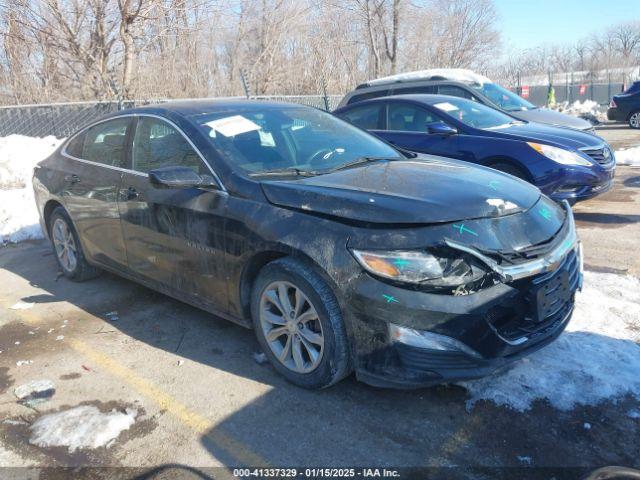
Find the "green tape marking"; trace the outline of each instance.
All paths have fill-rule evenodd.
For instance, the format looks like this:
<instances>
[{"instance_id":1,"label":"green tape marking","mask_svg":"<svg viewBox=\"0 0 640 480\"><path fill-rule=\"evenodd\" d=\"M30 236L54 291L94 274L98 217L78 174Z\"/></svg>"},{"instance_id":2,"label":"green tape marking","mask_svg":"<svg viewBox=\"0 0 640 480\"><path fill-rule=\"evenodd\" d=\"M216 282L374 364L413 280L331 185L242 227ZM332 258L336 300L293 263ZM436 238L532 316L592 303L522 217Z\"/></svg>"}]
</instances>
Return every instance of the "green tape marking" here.
<instances>
[{"instance_id":1,"label":"green tape marking","mask_svg":"<svg viewBox=\"0 0 640 480\"><path fill-rule=\"evenodd\" d=\"M392 296L391 295L383 294L382 296L384 297L388 304L389 303L399 303L399 301Z\"/></svg>"},{"instance_id":2,"label":"green tape marking","mask_svg":"<svg viewBox=\"0 0 640 480\"><path fill-rule=\"evenodd\" d=\"M551 211L545 207L541 207L538 211L541 216L547 220L550 220L551 218Z\"/></svg>"},{"instance_id":3,"label":"green tape marking","mask_svg":"<svg viewBox=\"0 0 640 480\"><path fill-rule=\"evenodd\" d=\"M488 183L489 187L496 191L499 189L500 182L496 180L493 180Z\"/></svg>"},{"instance_id":4,"label":"green tape marking","mask_svg":"<svg viewBox=\"0 0 640 480\"><path fill-rule=\"evenodd\" d=\"M460 224L460 225L453 224L453 228L459 230L459 233L462 234L466 232L475 236L478 236L478 234L474 231L464 226L464 224Z\"/></svg>"},{"instance_id":5,"label":"green tape marking","mask_svg":"<svg viewBox=\"0 0 640 480\"><path fill-rule=\"evenodd\" d=\"M394 261L393 260L393 264L398 265L396 266L402 267L408 265L410 262L407 260L402 259L398 259Z\"/></svg>"}]
</instances>

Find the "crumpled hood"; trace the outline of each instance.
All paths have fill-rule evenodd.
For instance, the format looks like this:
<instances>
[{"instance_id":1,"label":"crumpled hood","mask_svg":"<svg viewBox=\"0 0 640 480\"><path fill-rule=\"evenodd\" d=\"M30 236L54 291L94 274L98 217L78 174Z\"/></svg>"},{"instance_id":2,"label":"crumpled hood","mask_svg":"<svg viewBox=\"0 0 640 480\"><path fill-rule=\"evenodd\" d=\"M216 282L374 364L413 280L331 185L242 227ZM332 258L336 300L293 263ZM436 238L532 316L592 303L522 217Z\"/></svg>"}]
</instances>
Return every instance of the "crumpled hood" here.
<instances>
[{"instance_id":1,"label":"crumpled hood","mask_svg":"<svg viewBox=\"0 0 640 480\"><path fill-rule=\"evenodd\" d=\"M557 127L535 123L525 123L527 124L513 125L507 128L490 130L494 135L508 138L549 144L567 148L579 149L584 148L596 148L602 146L606 142L601 138L591 134L567 128Z\"/></svg>"},{"instance_id":2,"label":"crumpled hood","mask_svg":"<svg viewBox=\"0 0 640 480\"><path fill-rule=\"evenodd\" d=\"M509 114L519 119L531 122L535 122L555 126L566 127L579 130L588 130L594 127L588 120L558 112L550 109L542 108L537 108L537 109L509 112Z\"/></svg>"},{"instance_id":3,"label":"crumpled hood","mask_svg":"<svg viewBox=\"0 0 640 480\"><path fill-rule=\"evenodd\" d=\"M380 224L427 224L451 222L461 220L503 216L527 210L536 203L540 196L539 189L514 177L477 165L429 156L420 156L412 160L381 161L333 173L297 180L262 181L261 185L268 200L277 205L355 221Z\"/></svg>"}]
</instances>

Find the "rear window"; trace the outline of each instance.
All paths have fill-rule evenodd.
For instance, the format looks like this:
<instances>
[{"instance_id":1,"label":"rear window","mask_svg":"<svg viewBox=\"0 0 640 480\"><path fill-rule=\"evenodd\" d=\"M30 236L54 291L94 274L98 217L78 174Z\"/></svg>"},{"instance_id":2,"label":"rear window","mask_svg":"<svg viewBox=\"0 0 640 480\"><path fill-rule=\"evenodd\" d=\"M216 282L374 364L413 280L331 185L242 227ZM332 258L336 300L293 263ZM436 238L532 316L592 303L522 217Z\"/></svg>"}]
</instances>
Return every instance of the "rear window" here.
<instances>
[{"instance_id":1,"label":"rear window","mask_svg":"<svg viewBox=\"0 0 640 480\"><path fill-rule=\"evenodd\" d=\"M384 104L379 102L377 103L360 106L356 106L343 113L340 113L339 116L357 126L364 129L382 129L382 112L384 108Z\"/></svg>"},{"instance_id":2,"label":"rear window","mask_svg":"<svg viewBox=\"0 0 640 480\"><path fill-rule=\"evenodd\" d=\"M438 93L441 95L449 95L476 101L477 99L468 91L460 87L452 85L440 85L438 88Z\"/></svg>"},{"instance_id":3,"label":"rear window","mask_svg":"<svg viewBox=\"0 0 640 480\"><path fill-rule=\"evenodd\" d=\"M82 132L74 137L69 143L66 147L65 150L68 154L77 158L82 158L83 146L86 132Z\"/></svg>"},{"instance_id":4,"label":"rear window","mask_svg":"<svg viewBox=\"0 0 640 480\"><path fill-rule=\"evenodd\" d=\"M432 85L433 86L415 86L411 87L397 88L393 91L394 95L413 94L433 94L437 93L437 87Z\"/></svg>"},{"instance_id":5,"label":"rear window","mask_svg":"<svg viewBox=\"0 0 640 480\"><path fill-rule=\"evenodd\" d=\"M108 121L99 123L87 129L72 139L65 149L68 154L74 157L110 166L125 167L125 142L127 129L130 123L130 118L118 118Z\"/></svg>"}]
</instances>

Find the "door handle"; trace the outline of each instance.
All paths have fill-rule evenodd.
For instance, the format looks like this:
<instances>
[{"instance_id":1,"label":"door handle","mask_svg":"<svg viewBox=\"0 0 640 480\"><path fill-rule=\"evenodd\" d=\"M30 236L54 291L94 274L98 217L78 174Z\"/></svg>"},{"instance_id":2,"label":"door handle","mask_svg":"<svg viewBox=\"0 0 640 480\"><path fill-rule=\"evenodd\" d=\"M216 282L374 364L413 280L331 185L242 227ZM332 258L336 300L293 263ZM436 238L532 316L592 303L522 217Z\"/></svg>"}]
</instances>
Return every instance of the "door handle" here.
<instances>
[{"instance_id":1,"label":"door handle","mask_svg":"<svg viewBox=\"0 0 640 480\"><path fill-rule=\"evenodd\" d=\"M131 186L127 188L126 195L127 200L133 200L137 198L138 198L139 194L135 188Z\"/></svg>"},{"instance_id":2,"label":"door handle","mask_svg":"<svg viewBox=\"0 0 640 480\"><path fill-rule=\"evenodd\" d=\"M79 176L75 174L69 174L71 175L67 175L64 177L65 181L66 181L72 184L78 183L80 180Z\"/></svg>"}]
</instances>

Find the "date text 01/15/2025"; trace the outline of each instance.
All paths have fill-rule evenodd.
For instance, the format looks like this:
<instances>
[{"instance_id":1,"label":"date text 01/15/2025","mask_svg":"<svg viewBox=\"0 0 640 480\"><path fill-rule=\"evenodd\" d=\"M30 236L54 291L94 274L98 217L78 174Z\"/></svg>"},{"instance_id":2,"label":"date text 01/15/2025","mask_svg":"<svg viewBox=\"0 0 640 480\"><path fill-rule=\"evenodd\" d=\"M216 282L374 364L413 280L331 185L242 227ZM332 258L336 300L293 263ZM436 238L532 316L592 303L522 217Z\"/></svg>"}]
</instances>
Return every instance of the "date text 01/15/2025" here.
<instances>
[{"instance_id":1,"label":"date text 01/15/2025","mask_svg":"<svg viewBox=\"0 0 640 480\"><path fill-rule=\"evenodd\" d=\"M233 476L239 478L306 478L310 479L321 478L399 478L400 474L397 470L385 468L306 468L302 469L290 468L243 468L243 469L233 469Z\"/></svg>"}]
</instances>

